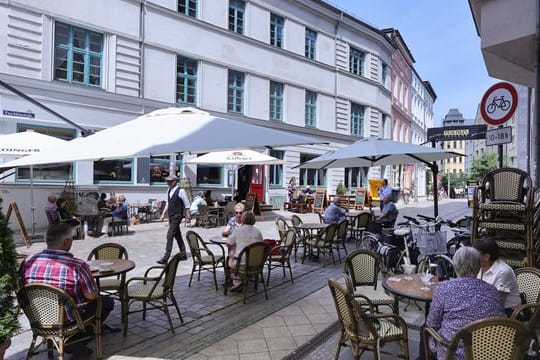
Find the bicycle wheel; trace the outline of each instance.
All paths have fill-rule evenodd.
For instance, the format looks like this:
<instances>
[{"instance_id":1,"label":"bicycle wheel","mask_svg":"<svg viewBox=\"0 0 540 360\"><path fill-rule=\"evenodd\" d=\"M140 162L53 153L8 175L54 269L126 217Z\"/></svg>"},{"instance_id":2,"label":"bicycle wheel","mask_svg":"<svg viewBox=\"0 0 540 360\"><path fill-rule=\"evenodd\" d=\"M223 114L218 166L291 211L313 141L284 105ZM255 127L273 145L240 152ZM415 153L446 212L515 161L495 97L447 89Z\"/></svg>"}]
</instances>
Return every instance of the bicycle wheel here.
<instances>
[{"instance_id":1,"label":"bicycle wheel","mask_svg":"<svg viewBox=\"0 0 540 360\"><path fill-rule=\"evenodd\" d=\"M427 256L422 259L418 265L418 272L424 272L428 271L430 264L437 264L437 271L436 275L440 278L455 278L456 276L453 266L452 260L448 256L441 254L435 255Z\"/></svg>"},{"instance_id":2,"label":"bicycle wheel","mask_svg":"<svg viewBox=\"0 0 540 360\"><path fill-rule=\"evenodd\" d=\"M510 107L510 102L511 101L505 100L501 102L501 109L504 111L508 110Z\"/></svg>"},{"instance_id":3,"label":"bicycle wheel","mask_svg":"<svg viewBox=\"0 0 540 360\"><path fill-rule=\"evenodd\" d=\"M489 114L493 113L496 109L496 105L492 103L487 105L487 111Z\"/></svg>"},{"instance_id":4,"label":"bicycle wheel","mask_svg":"<svg viewBox=\"0 0 540 360\"><path fill-rule=\"evenodd\" d=\"M362 238L358 246L359 249L367 250L371 251L376 252L379 246L379 240L375 234L368 233L364 233L366 234L363 234Z\"/></svg>"}]
</instances>

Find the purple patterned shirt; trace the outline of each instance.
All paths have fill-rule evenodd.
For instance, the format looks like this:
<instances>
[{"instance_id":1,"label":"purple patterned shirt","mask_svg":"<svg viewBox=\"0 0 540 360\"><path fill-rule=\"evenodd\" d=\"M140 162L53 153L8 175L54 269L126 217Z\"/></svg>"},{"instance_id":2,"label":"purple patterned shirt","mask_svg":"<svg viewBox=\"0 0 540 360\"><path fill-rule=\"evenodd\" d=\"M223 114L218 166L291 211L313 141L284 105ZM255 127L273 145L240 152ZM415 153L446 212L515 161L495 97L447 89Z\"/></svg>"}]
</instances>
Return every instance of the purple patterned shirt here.
<instances>
[{"instance_id":1,"label":"purple patterned shirt","mask_svg":"<svg viewBox=\"0 0 540 360\"><path fill-rule=\"evenodd\" d=\"M475 321L491 317L504 317L505 315L499 295L495 287L479 279L468 277L463 277L440 283L435 290L433 300L426 323L426 325L436 330L445 340L450 341L455 334L463 327ZM446 359L446 349L442 344L437 344L436 348L432 350L437 351L437 359ZM456 353L456 360L464 359L463 347L459 347Z\"/></svg>"}]
</instances>

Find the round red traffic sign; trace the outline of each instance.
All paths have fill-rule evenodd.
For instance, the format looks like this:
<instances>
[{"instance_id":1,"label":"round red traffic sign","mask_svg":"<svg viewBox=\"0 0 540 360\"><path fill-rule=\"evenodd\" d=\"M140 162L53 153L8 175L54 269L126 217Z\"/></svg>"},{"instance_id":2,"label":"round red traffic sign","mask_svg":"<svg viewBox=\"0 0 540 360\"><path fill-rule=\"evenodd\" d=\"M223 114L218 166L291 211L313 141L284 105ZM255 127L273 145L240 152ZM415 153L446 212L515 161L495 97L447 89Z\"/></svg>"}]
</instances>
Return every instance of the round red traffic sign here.
<instances>
[{"instance_id":1,"label":"round red traffic sign","mask_svg":"<svg viewBox=\"0 0 540 360\"><path fill-rule=\"evenodd\" d=\"M480 108L482 117L488 124L496 126L501 125L513 116L517 107L518 99L517 91L513 85L505 82L500 82L490 87L485 93L481 101Z\"/></svg>"}]
</instances>

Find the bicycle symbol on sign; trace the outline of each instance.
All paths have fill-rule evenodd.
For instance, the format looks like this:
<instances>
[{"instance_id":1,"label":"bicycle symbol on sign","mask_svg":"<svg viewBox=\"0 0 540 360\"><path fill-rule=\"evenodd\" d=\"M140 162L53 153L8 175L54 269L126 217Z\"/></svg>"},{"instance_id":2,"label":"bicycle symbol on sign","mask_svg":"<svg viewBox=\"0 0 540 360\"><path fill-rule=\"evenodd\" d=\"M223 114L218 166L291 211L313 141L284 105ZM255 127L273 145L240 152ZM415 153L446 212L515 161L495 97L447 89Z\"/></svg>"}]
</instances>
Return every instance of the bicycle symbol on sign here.
<instances>
[{"instance_id":1,"label":"bicycle symbol on sign","mask_svg":"<svg viewBox=\"0 0 540 360\"><path fill-rule=\"evenodd\" d=\"M511 104L509 100L505 100L503 95L499 97L494 97L492 101L487 107L487 112L490 114L494 112L497 108L499 108L504 111L505 111L509 109Z\"/></svg>"}]
</instances>

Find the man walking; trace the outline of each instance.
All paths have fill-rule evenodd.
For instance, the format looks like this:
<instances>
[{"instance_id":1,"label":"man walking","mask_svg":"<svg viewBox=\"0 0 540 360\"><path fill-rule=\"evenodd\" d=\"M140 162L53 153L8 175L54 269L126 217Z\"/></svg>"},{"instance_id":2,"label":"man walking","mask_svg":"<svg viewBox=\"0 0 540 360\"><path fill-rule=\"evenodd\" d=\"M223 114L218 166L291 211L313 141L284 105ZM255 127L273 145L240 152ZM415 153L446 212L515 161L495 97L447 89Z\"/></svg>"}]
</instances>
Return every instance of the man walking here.
<instances>
[{"instance_id":1,"label":"man walking","mask_svg":"<svg viewBox=\"0 0 540 360\"><path fill-rule=\"evenodd\" d=\"M185 190L180 188L178 185L178 178L174 174L165 178L169 188L167 196L167 203L161 215L160 221L163 221L165 212L168 212L169 222L169 228L167 234L167 240L165 252L162 258L157 261L160 264L166 264L172 252L173 238L176 239L178 245L181 253L180 260L187 260L186 250L184 245L180 228L181 222L185 215L186 223L191 223L190 212L190 203Z\"/></svg>"}]
</instances>

